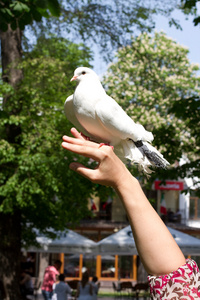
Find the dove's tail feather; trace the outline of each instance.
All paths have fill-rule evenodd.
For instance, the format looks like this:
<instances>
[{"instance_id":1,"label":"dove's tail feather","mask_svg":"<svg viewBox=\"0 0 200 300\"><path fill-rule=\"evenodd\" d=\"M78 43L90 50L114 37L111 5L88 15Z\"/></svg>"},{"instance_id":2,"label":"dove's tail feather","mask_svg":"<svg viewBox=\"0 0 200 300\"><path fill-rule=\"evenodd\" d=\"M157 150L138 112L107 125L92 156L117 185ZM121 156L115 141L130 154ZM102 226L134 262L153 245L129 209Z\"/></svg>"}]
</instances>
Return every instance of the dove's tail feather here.
<instances>
[{"instance_id":1,"label":"dove's tail feather","mask_svg":"<svg viewBox=\"0 0 200 300\"><path fill-rule=\"evenodd\" d=\"M147 142L137 141L138 142L134 142L134 143L136 146L144 156L146 156L148 160L149 160L151 164L158 168L161 168L166 169L167 165L169 165L169 164L164 158L161 153L160 153L152 146L148 143Z\"/></svg>"},{"instance_id":2,"label":"dove's tail feather","mask_svg":"<svg viewBox=\"0 0 200 300\"><path fill-rule=\"evenodd\" d=\"M121 157L124 157L127 161L127 159L137 164L139 169L148 174L152 173L151 166L159 168L163 168L165 169L169 164L169 162L164 158L162 154L151 145L147 142L139 141L135 142L132 140L125 140L120 143L119 147L115 147L114 149L117 155L125 162L123 158Z\"/></svg>"}]
</instances>

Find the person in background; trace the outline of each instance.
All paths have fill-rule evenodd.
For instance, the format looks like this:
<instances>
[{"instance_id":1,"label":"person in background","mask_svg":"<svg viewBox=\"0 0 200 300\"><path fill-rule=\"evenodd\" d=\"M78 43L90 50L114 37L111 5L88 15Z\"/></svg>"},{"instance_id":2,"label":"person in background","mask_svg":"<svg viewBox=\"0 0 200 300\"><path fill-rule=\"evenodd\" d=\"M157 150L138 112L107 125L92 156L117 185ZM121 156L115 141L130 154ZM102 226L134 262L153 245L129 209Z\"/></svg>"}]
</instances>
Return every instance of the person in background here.
<instances>
[{"instance_id":1,"label":"person in background","mask_svg":"<svg viewBox=\"0 0 200 300\"><path fill-rule=\"evenodd\" d=\"M71 289L67 283L65 283L65 276L64 274L60 274L58 277L59 282L56 285L55 283L55 287L53 291L53 294L56 294L57 297L55 298L58 300L66 300L68 299L68 295L71 295Z\"/></svg>"},{"instance_id":2,"label":"person in background","mask_svg":"<svg viewBox=\"0 0 200 300\"><path fill-rule=\"evenodd\" d=\"M91 158L97 162L96 167L91 169L81 164L77 161L71 163L69 167L74 171L90 180L94 183L113 187L122 202L127 213L132 230L134 238L139 255L144 267L149 275L148 276L151 296L153 300L160 299L200 299L200 271L195 261L191 259L186 259L168 229L163 222L146 197L142 189L138 180L131 174L123 163L115 154L111 147L86 140L74 127L70 130L74 137L64 136L62 146L67 150L86 157Z\"/></svg>"},{"instance_id":3,"label":"person in background","mask_svg":"<svg viewBox=\"0 0 200 300\"><path fill-rule=\"evenodd\" d=\"M83 273L81 282L78 283L77 292L76 296L77 300L93 300L92 296L93 296L92 284L89 281L89 275L87 271Z\"/></svg>"},{"instance_id":4,"label":"person in background","mask_svg":"<svg viewBox=\"0 0 200 300\"><path fill-rule=\"evenodd\" d=\"M31 253L29 253L26 260L26 265L27 273L28 273L32 276L34 276L34 269L35 259L33 254Z\"/></svg>"},{"instance_id":5,"label":"person in background","mask_svg":"<svg viewBox=\"0 0 200 300\"><path fill-rule=\"evenodd\" d=\"M53 266L48 266L45 270L44 277L41 289L42 290L42 294L44 298L44 300L50 300L52 299L53 289L53 285L56 281L59 274L59 272L61 265L62 264L60 260L56 260Z\"/></svg>"},{"instance_id":6,"label":"person in background","mask_svg":"<svg viewBox=\"0 0 200 300\"><path fill-rule=\"evenodd\" d=\"M172 210L169 208L167 211L167 217L169 222L173 222L174 218L174 214Z\"/></svg>"},{"instance_id":7,"label":"person in background","mask_svg":"<svg viewBox=\"0 0 200 300\"><path fill-rule=\"evenodd\" d=\"M92 298L93 300L97 300L98 291L100 286L100 282L97 283L98 279L96 276L93 276L91 283L92 285L93 290L93 294Z\"/></svg>"},{"instance_id":8,"label":"person in background","mask_svg":"<svg viewBox=\"0 0 200 300\"><path fill-rule=\"evenodd\" d=\"M21 273L20 288L21 294L23 298L23 299L27 299L27 297L25 296L32 295L33 295L33 289L34 291L32 279L31 275L26 272L26 270L22 270Z\"/></svg>"}]
</instances>

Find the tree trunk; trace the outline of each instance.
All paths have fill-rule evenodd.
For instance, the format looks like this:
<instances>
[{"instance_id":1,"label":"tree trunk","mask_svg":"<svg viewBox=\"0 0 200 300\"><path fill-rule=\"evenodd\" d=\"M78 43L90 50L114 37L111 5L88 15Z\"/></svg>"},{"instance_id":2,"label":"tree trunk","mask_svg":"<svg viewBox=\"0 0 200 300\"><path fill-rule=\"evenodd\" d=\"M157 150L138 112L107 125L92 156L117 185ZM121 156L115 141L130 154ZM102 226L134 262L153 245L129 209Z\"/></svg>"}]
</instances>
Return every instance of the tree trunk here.
<instances>
[{"instance_id":1,"label":"tree trunk","mask_svg":"<svg viewBox=\"0 0 200 300\"><path fill-rule=\"evenodd\" d=\"M21 251L21 232L20 219L20 215L16 210L13 214L0 214L0 234L1 238L0 247L0 278L1 282L0 286L1 288L0 295L2 295L1 299L10 300L21 300L20 290L19 289L20 273Z\"/></svg>"},{"instance_id":2,"label":"tree trunk","mask_svg":"<svg viewBox=\"0 0 200 300\"><path fill-rule=\"evenodd\" d=\"M3 81L9 83L13 88L17 89L18 84L22 81L23 75L22 69L18 68L18 64L21 60L22 54L22 49L21 42L22 32L18 27L14 32L8 25L8 30L5 32L1 32L0 37L1 35L1 47L2 69L2 77ZM20 135L21 131L20 127L13 124L7 124L6 129L7 138L8 142L14 143L18 142L16 138ZM20 112L21 108L21 103L19 103L14 105L14 108L12 104L12 109L9 109L9 114L13 114L16 115ZM11 107L11 102L8 100L10 99L9 95L4 95L3 102L3 109L8 111L7 108Z\"/></svg>"},{"instance_id":3,"label":"tree trunk","mask_svg":"<svg viewBox=\"0 0 200 300\"><path fill-rule=\"evenodd\" d=\"M20 277L21 247L21 216L19 211L14 207L12 213L0 213L0 234L1 238L0 245L0 295L1 299L10 300L21 300L19 285ZM17 68L17 66L22 57L21 36L21 32L18 28L14 31L9 27L6 32L0 32L1 42L2 73L2 81L9 83L16 90L23 77L22 70ZM21 143L18 137L21 132L20 126L16 126L15 124L7 124L5 126L5 132L7 137L7 141L11 143ZM19 103L15 107L12 104L12 98L6 95L3 100L3 108L6 114L7 111L8 116L13 114L17 115L21 109ZM0 198L0 203L3 201ZM13 109L7 109L11 107ZM15 203L14 198L13 201Z\"/></svg>"},{"instance_id":4,"label":"tree trunk","mask_svg":"<svg viewBox=\"0 0 200 300\"><path fill-rule=\"evenodd\" d=\"M16 87L19 82L21 81L22 77L22 70L18 69L17 66L18 62L21 60L22 54L21 38L22 34L20 29L18 27L14 32L8 25L8 30L5 32L1 32L1 46L2 68L2 75L3 81L8 83L12 85L14 87Z\"/></svg>"}]
</instances>

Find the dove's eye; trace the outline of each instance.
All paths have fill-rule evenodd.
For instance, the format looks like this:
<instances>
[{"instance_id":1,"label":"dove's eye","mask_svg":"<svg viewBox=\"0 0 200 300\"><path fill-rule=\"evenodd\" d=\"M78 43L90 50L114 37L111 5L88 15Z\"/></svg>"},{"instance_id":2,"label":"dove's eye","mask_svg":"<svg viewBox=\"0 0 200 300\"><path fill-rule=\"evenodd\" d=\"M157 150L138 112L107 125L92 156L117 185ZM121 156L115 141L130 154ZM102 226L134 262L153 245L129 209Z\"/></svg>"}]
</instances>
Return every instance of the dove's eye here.
<instances>
[{"instance_id":1,"label":"dove's eye","mask_svg":"<svg viewBox=\"0 0 200 300\"><path fill-rule=\"evenodd\" d=\"M85 75L87 73L84 71L83 70L82 75Z\"/></svg>"}]
</instances>

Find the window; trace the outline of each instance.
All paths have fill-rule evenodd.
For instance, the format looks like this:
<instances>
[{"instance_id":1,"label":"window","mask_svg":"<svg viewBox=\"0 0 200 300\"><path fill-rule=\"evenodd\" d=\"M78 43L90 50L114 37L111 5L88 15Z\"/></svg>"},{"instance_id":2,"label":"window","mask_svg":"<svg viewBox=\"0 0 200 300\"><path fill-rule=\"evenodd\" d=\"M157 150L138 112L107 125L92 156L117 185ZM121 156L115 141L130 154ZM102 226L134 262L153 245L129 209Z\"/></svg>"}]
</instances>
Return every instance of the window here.
<instances>
[{"instance_id":1,"label":"window","mask_svg":"<svg viewBox=\"0 0 200 300\"><path fill-rule=\"evenodd\" d=\"M96 256L90 255L83 255L83 266L82 270L83 272L87 270L90 276L92 276L92 277L96 275Z\"/></svg>"},{"instance_id":2,"label":"window","mask_svg":"<svg viewBox=\"0 0 200 300\"><path fill-rule=\"evenodd\" d=\"M101 258L101 277L111 277L111 278L115 277L115 256L113 255L103 255Z\"/></svg>"},{"instance_id":3,"label":"window","mask_svg":"<svg viewBox=\"0 0 200 300\"><path fill-rule=\"evenodd\" d=\"M65 253L64 262L64 272L66 277L79 277L79 263L80 255L78 254L70 255L66 255Z\"/></svg>"},{"instance_id":4,"label":"window","mask_svg":"<svg viewBox=\"0 0 200 300\"><path fill-rule=\"evenodd\" d=\"M91 254L84 254L86 255L78 254L70 255L65 254L64 259L64 272L67 278L72 278L80 280L83 272L88 271L90 276L90 277L97 276L105 280L112 278L125 280L129 279L132 280L136 280L137 267L136 263L137 257L136 255L132 256L105 255L100 255L96 256Z\"/></svg>"},{"instance_id":5,"label":"window","mask_svg":"<svg viewBox=\"0 0 200 300\"><path fill-rule=\"evenodd\" d=\"M124 279L127 278L125 279L131 278L132 280L133 276L133 256L119 256L119 273L120 279Z\"/></svg>"}]
</instances>

